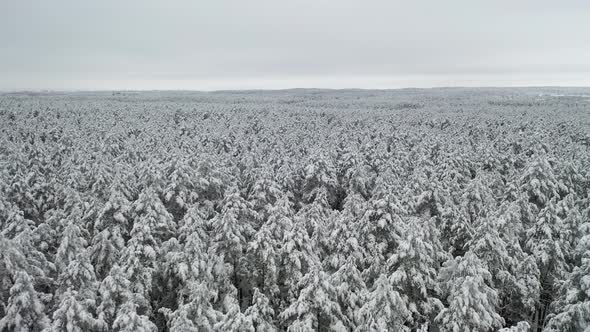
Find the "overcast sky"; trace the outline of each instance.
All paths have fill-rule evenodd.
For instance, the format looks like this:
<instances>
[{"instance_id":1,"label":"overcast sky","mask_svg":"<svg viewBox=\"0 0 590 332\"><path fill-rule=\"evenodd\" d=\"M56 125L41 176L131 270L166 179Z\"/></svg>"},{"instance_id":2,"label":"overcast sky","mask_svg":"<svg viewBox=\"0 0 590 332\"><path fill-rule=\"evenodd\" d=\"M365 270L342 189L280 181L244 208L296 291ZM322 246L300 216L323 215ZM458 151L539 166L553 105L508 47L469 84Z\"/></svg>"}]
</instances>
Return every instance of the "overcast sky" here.
<instances>
[{"instance_id":1,"label":"overcast sky","mask_svg":"<svg viewBox=\"0 0 590 332\"><path fill-rule=\"evenodd\" d=\"M0 0L0 90L41 89L190 89L195 90L312 87L345 88L385 88L441 86L590 85L590 1L522 1L440 1L254 0L132 1Z\"/></svg>"}]
</instances>

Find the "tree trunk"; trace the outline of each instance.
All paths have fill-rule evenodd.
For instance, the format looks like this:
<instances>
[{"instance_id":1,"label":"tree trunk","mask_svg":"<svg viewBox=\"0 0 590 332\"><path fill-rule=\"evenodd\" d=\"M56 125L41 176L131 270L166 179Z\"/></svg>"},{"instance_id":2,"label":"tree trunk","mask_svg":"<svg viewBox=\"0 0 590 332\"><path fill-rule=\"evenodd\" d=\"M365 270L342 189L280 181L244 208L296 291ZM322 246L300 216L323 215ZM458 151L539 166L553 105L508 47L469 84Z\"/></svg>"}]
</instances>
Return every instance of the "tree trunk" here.
<instances>
[{"instance_id":1,"label":"tree trunk","mask_svg":"<svg viewBox=\"0 0 590 332\"><path fill-rule=\"evenodd\" d=\"M236 259L234 259L233 262L233 272L234 286L236 287L238 295L238 304L240 308L240 312L242 308L242 302L243 298L242 289L239 283L237 271L237 266Z\"/></svg>"},{"instance_id":2,"label":"tree trunk","mask_svg":"<svg viewBox=\"0 0 590 332\"><path fill-rule=\"evenodd\" d=\"M262 272L262 281L260 286L260 290L264 295L265 283L266 267L264 266L263 265Z\"/></svg>"},{"instance_id":3,"label":"tree trunk","mask_svg":"<svg viewBox=\"0 0 590 332\"><path fill-rule=\"evenodd\" d=\"M538 307L534 312L531 319L532 324L531 327L531 332L538 332L538 322L537 324L538 318Z\"/></svg>"}]
</instances>

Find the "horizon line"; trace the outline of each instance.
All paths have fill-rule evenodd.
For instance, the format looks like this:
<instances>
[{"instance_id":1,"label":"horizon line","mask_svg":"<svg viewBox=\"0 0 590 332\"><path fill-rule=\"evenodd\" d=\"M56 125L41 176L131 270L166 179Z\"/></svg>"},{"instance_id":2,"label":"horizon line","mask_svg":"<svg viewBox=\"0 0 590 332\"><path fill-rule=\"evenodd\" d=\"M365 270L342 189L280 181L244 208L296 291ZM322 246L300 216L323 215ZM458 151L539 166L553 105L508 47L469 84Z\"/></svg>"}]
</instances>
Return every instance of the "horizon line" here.
<instances>
[{"instance_id":1,"label":"horizon line","mask_svg":"<svg viewBox=\"0 0 590 332\"><path fill-rule=\"evenodd\" d=\"M344 88L316 87L267 88L247 88L225 89L213 89L209 90L205 89L144 89L140 88L136 89L73 89L24 89L4 90L0 89L0 94L41 93L95 93L118 92L196 92L205 93L228 92L276 92L298 90L340 91L386 91L409 90L424 90L447 89L516 89L539 88L551 88L590 89L590 85L513 85L482 85L478 86L458 85L443 85L439 86L423 87L411 86L403 87L381 88L348 87Z\"/></svg>"}]
</instances>

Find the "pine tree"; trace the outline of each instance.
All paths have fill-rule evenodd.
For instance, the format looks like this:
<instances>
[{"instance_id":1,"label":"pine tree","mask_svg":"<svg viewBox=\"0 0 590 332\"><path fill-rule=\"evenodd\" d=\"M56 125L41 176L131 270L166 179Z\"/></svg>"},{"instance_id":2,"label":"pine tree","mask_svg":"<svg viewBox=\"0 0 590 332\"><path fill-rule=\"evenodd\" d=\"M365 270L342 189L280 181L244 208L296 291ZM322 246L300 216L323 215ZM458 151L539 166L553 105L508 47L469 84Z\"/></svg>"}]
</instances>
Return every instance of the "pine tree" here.
<instances>
[{"instance_id":1,"label":"pine tree","mask_svg":"<svg viewBox=\"0 0 590 332\"><path fill-rule=\"evenodd\" d=\"M42 330L50 324L44 312L44 307L39 298L37 293L33 287L32 278L25 272L19 271L15 273L13 285L10 289L10 295L5 305L4 311L5 315L0 320L0 331L6 331L25 332L32 331L37 332Z\"/></svg>"},{"instance_id":2,"label":"pine tree","mask_svg":"<svg viewBox=\"0 0 590 332\"><path fill-rule=\"evenodd\" d=\"M311 268L319 263L319 259L316 254L307 233L301 224L294 223L291 228L285 232L283 239L283 245L280 250L280 258L278 282L280 286L282 304L278 307L284 308L294 301L297 297L299 283L305 275L309 272Z\"/></svg>"},{"instance_id":3,"label":"pine tree","mask_svg":"<svg viewBox=\"0 0 590 332\"><path fill-rule=\"evenodd\" d=\"M540 294L539 271L535 257L525 252L521 246L521 238L524 232L520 210L519 202L510 202L500 206L499 211L480 225L475 239L484 239L490 235L500 236L501 240L484 241L480 240L481 244L472 244L474 250L480 252L488 265L498 263L490 268L500 300L500 306L504 308L500 313L507 321L507 323L530 319L530 313L534 311L538 303ZM499 257L494 256L497 251L504 254ZM503 272L497 270L501 267Z\"/></svg>"},{"instance_id":4,"label":"pine tree","mask_svg":"<svg viewBox=\"0 0 590 332\"><path fill-rule=\"evenodd\" d=\"M357 313L359 324L355 331L410 331L406 324L411 321L411 313L408 309L406 300L394 289L391 281L384 273L375 281L373 290L366 296L367 301Z\"/></svg>"},{"instance_id":5,"label":"pine tree","mask_svg":"<svg viewBox=\"0 0 590 332\"><path fill-rule=\"evenodd\" d=\"M404 211L397 200L393 195L385 194L383 198L378 198L369 202L370 205L360 221L357 225L360 242L364 243L367 251L368 267L363 273L368 285L378 278L381 273L384 273L385 263L389 257L396 249L404 232L405 225L400 216Z\"/></svg>"},{"instance_id":6,"label":"pine tree","mask_svg":"<svg viewBox=\"0 0 590 332\"><path fill-rule=\"evenodd\" d=\"M36 224L32 220L26 219L23 212L14 205L9 202L0 202L0 233L5 237L9 239L13 238L25 230L32 230Z\"/></svg>"},{"instance_id":7,"label":"pine tree","mask_svg":"<svg viewBox=\"0 0 590 332\"><path fill-rule=\"evenodd\" d=\"M157 195L156 191L153 187L149 187L140 194L138 199L133 204L133 210L135 214L135 217L133 225L142 224L146 226L150 231L154 239L158 245L165 241L176 233L176 225L174 222L173 217L166 209Z\"/></svg>"},{"instance_id":8,"label":"pine tree","mask_svg":"<svg viewBox=\"0 0 590 332\"><path fill-rule=\"evenodd\" d=\"M215 310L211 304L210 300L214 295L204 283L194 282L189 281L187 287L188 291L187 294L179 299L180 302L177 309L173 311L167 308L161 308L160 310L167 319L167 326L172 330L182 327L194 328L198 331L205 332L214 331L214 326L220 319L221 313ZM184 300L185 296L187 299L186 304Z\"/></svg>"},{"instance_id":9,"label":"pine tree","mask_svg":"<svg viewBox=\"0 0 590 332\"><path fill-rule=\"evenodd\" d=\"M100 303L97 309L98 318L101 322L101 324L110 328L116 318L117 312L124 303L129 302L133 300L130 290L130 284L123 273L123 271L116 263L110 271L108 276L102 281L98 290L100 297Z\"/></svg>"},{"instance_id":10,"label":"pine tree","mask_svg":"<svg viewBox=\"0 0 590 332\"><path fill-rule=\"evenodd\" d=\"M285 235L293 226L294 222L293 218L294 216L294 212L291 203L286 196L283 196L277 200L277 201L269 210L269 215L264 225L270 232L272 239L276 240L279 247Z\"/></svg>"},{"instance_id":11,"label":"pine tree","mask_svg":"<svg viewBox=\"0 0 590 332\"><path fill-rule=\"evenodd\" d=\"M94 234L98 233L104 229L108 229L115 226L121 229L123 234L127 235L126 231L129 227L131 216L130 216L132 207L128 197L129 194L125 192L121 185L117 185L112 187L111 188L109 198L99 212L93 226L93 230Z\"/></svg>"},{"instance_id":12,"label":"pine tree","mask_svg":"<svg viewBox=\"0 0 590 332\"><path fill-rule=\"evenodd\" d=\"M357 161L355 160L353 165L346 170L344 177L345 181L348 185L347 186L348 192L357 194L361 195L364 199L368 199L371 195L372 190L375 185L375 177L373 172L370 166L361 161Z\"/></svg>"},{"instance_id":13,"label":"pine tree","mask_svg":"<svg viewBox=\"0 0 590 332\"><path fill-rule=\"evenodd\" d=\"M131 204L124 193L117 190L112 189L109 199L99 213L94 225L94 235L91 246L91 258L92 262L95 267L97 275L102 279L107 275L110 269L118 260L121 252L125 246L125 239L129 237L129 227L131 208Z\"/></svg>"},{"instance_id":14,"label":"pine tree","mask_svg":"<svg viewBox=\"0 0 590 332\"><path fill-rule=\"evenodd\" d=\"M277 265L279 258L277 251L278 245L272 235L269 225L265 223L254 236L252 241L248 245L248 258L252 273L250 277L254 288L259 288L262 294L272 296L278 295L279 291L277 284L278 270Z\"/></svg>"},{"instance_id":15,"label":"pine tree","mask_svg":"<svg viewBox=\"0 0 590 332\"><path fill-rule=\"evenodd\" d=\"M331 219L332 223L329 225L325 235L323 235L326 247L330 248L328 256L323 261L324 267L326 271L336 271L348 261L351 256L359 267L363 267L367 254L364 246L359 243L358 235L357 231L359 226L357 223L361 218L364 212L366 201L358 195L352 194L345 199L343 211L337 214Z\"/></svg>"},{"instance_id":16,"label":"pine tree","mask_svg":"<svg viewBox=\"0 0 590 332\"><path fill-rule=\"evenodd\" d=\"M109 188L113 181L114 175L114 170L112 166L107 163L95 163L90 170L89 175L91 183L92 183L90 189L92 196L104 201L108 196Z\"/></svg>"},{"instance_id":17,"label":"pine tree","mask_svg":"<svg viewBox=\"0 0 590 332\"><path fill-rule=\"evenodd\" d=\"M278 183L271 179L265 177L255 181L251 191L248 197L248 201L252 203L252 208L261 216L260 220L265 221L268 217L270 211L277 201L279 199L284 195Z\"/></svg>"},{"instance_id":18,"label":"pine tree","mask_svg":"<svg viewBox=\"0 0 590 332\"><path fill-rule=\"evenodd\" d=\"M304 226L308 236L313 238L325 230L327 220L330 215L330 208L325 190L318 190L313 201L309 204L307 204L301 208L295 217L296 221Z\"/></svg>"},{"instance_id":19,"label":"pine tree","mask_svg":"<svg viewBox=\"0 0 590 332\"><path fill-rule=\"evenodd\" d=\"M211 331L211 329L200 329L193 321L190 316L188 305L182 304L173 312L166 308L161 308L160 311L166 316L167 322L167 326L170 331L195 332L202 332Z\"/></svg>"},{"instance_id":20,"label":"pine tree","mask_svg":"<svg viewBox=\"0 0 590 332\"><path fill-rule=\"evenodd\" d=\"M213 248L208 248L206 236L198 227L195 227L193 232L188 235L183 245L176 238L172 238L163 243L158 260L153 289L154 307L164 307L171 308L176 306L180 299L184 299L190 292L188 286L194 283L202 283L207 285L212 290L219 290L214 275L214 271L217 267L222 265L221 258L213 254ZM224 274L221 278L225 278Z\"/></svg>"},{"instance_id":21,"label":"pine tree","mask_svg":"<svg viewBox=\"0 0 590 332\"><path fill-rule=\"evenodd\" d=\"M152 305L154 308L169 307L174 307L178 302L178 297L182 295L182 291L183 285L189 277L189 265L183 252L183 247L177 239L173 237L163 243L159 252L154 273L152 293ZM164 320L159 321L156 317L160 329Z\"/></svg>"},{"instance_id":22,"label":"pine tree","mask_svg":"<svg viewBox=\"0 0 590 332\"><path fill-rule=\"evenodd\" d=\"M516 280L514 285L508 287L508 289L500 289L504 294L509 293L508 301L508 305L505 309L504 315L506 319L512 318L512 320L517 319L529 319L531 312L534 312L539 301L541 289L540 282L540 272L533 256L529 255L523 253L522 257L517 256L513 259L519 259L515 271L513 275ZM509 292L511 288L514 292Z\"/></svg>"},{"instance_id":23,"label":"pine tree","mask_svg":"<svg viewBox=\"0 0 590 332\"><path fill-rule=\"evenodd\" d=\"M321 249L323 236L325 234L328 223L328 219L330 218L330 208L325 190L321 189L316 192L313 202L302 207L295 217L295 222L303 225L309 236L313 241L315 246L319 249Z\"/></svg>"},{"instance_id":24,"label":"pine tree","mask_svg":"<svg viewBox=\"0 0 590 332\"><path fill-rule=\"evenodd\" d=\"M274 324L274 311L270 304L269 300L262 292L255 288L252 299L252 303L250 307L245 311L245 315L252 321L253 327L256 332L267 332L276 331L276 328Z\"/></svg>"},{"instance_id":25,"label":"pine tree","mask_svg":"<svg viewBox=\"0 0 590 332\"><path fill-rule=\"evenodd\" d=\"M453 256L462 256L469 249L468 244L471 240L475 232L474 226L469 221L468 217L460 211L455 211L448 217L455 216L454 221L446 224L443 230L444 238L448 245L448 249Z\"/></svg>"},{"instance_id":26,"label":"pine tree","mask_svg":"<svg viewBox=\"0 0 590 332\"><path fill-rule=\"evenodd\" d=\"M66 293L70 288L78 292L81 296L90 301L94 301L94 297L98 286L94 269L90 262L88 255L84 249L76 255L76 256L64 270L60 274L58 278L58 288L55 295L60 298L62 294Z\"/></svg>"},{"instance_id":27,"label":"pine tree","mask_svg":"<svg viewBox=\"0 0 590 332\"><path fill-rule=\"evenodd\" d=\"M298 285L301 290L297 299L290 304L279 316L285 326L289 326L288 331L297 330L300 322L310 322L314 329L318 331L322 331L337 323L348 323L345 316L343 315L339 304L336 290L330 282L329 278L318 266L314 266L301 280Z\"/></svg>"},{"instance_id":28,"label":"pine tree","mask_svg":"<svg viewBox=\"0 0 590 332\"><path fill-rule=\"evenodd\" d=\"M511 272L513 263L510 257L506 243L500 236L498 228L490 218L485 218L480 221L475 230L474 237L469 243L470 250L480 258L482 262L486 264L488 270L492 276L492 285L497 288L502 289L513 283Z\"/></svg>"},{"instance_id":29,"label":"pine tree","mask_svg":"<svg viewBox=\"0 0 590 332\"><path fill-rule=\"evenodd\" d=\"M221 258L216 257L213 253L214 249L207 246L209 242L202 232L195 229L187 238L184 244L183 251L188 267L188 274L185 281L198 281L206 283L210 283L213 278L213 269Z\"/></svg>"},{"instance_id":30,"label":"pine tree","mask_svg":"<svg viewBox=\"0 0 590 332\"><path fill-rule=\"evenodd\" d=\"M579 203L583 204L586 203L581 201L577 203L575 198L575 194L569 194L557 203L555 211L561 220L560 237L566 245L565 257L568 262L572 260L571 254L575 250L568 250L571 248L576 248L577 242L581 239L583 235L580 231L580 227L584 221L583 216L579 208Z\"/></svg>"},{"instance_id":31,"label":"pine tree","mask_svg":"<svg viewBox=\"0 0 590 332\"><path fill-rule=\"evenodd\" d=\"M233 303L230 307L227 313L222 317L220 321L215 324L214 328L219 331L235 331L255 332L252 321L250 317L240 312L240 308L238 303Z\"/></svg>"},{"instance_id":32,"label":"pine tree","mask_svg":"<svg viewBox=\"0 0 590 332\"><path fill-rule=\"evenodd\" d=\"M61 242L57 250L55 258L56 267L60 273L67 269L68 265L73 261L74 261L77 255L87 247L86 235L77 223L77 220L71 220L64 230Z\"/></svg>"},{"instance_id":33,"label":"pine tree","mask_svg":"<svg viewBox=\"0 0 590 332\"><path fill-rule=\"evenodd\" d=\"M112 331L117 332L153 332L157 331L156 325L149 320L147 316L139 315L136 310L137 305L132 302L127 302L121 307L117 313L117 316L114 322L112 327Z\"/></svg>"},{"instance_id":34,"label":"pine tree","mask_svg":"<svg viewBox=\"0 0 590 332\"><path fill-rule=\"evenodd\" d=\"M199 200L203 202L206 206L207 201L214 202L222 199L227 186L227 173L220 167L216 167L216 161L209 158L206 158L200 162L197 168L197 182L195 183L196 191L199 196Z\"/></svg>"},{"instance_id":35,"label":"pine tree","mask_svg":"<svg viewBox=\"0 0 590 332\"><path fill-rule=\"evenodd\" d=\"M530 202L540 209L546 206L550 200L559 196L559 183L552 168L550 158L543 154L541 154L536 159L525 171L520 180L521 190L527 193L529 201Z\"/></svg>"},{"instance_id":36,"label":"pine tree","mask_svg":"<svg viewBox=\"0 0 590 332\"><path fill-rule=\"evenodd\" d=\"M20 241L18 241L20 237L14 240L9 240L0 234L0 302L4 304L7 303L10 293L10 289L14 283L15 277L19 272L23 272L28 275L32 276L31 280L38 279L42 279L45 275L44 269L42 267L31 264L23 252L23 248ZM3 305L0 309L0 314L4 314Z\"/></svg>"},{"instance_id":37,"label":"pine tree","mask_svg":"<svg viewBox=\"0 0 590 332\"><path fill-rule=\"evenodd\" d=\"M196 167L193 158L184 159L179 156L177 158L173 159L165 171L166 177L166 185L164 189L164 199L167 204L169 211L174 215L176 219L180 219L185 212L188 205L192 204L198 200L198 195L195 189L195 183L197 180L195 172Z\"/></svg>"},{"instance_id":38,"label":"pine tree","mask_svg":"<svg viewBox=\"0 0 590 332\"><path fill-rule=\"evenodd\" d=\"M538 304L532 324L533 330L542 325L548 312L548 306L553 301L554 295L557 289L557 284L565 275L568 269L567 265L566 256L569 249L567 243L561 236L561 232L563 223L556 210L556 203L554 199L547 202L545 207L539 213L535 224L530 228L526 232L528 239L526 246L535 259L540 272L539 280L541 287L540 301Z\"/></svg>"},{"instance_id":39,"label":"pine tree","mask_svg":"<svg viewBox=\"0 0 590 332\"><path fill-rule=\"evenodd\" d=\"M247 272L245 266L246 263L244 254L247 248L247 242L254 232L252 226L253 220L257 219L257 214L252 210L247 201L242 198L236 188L229 191L226 195L221 213L213 220L214 228L214 233L215 251L229 266L231 272L233 285L238 291L238 302L243 306L244 296L243 291L247 286Z\"/></svg>"},{"instance_id":40,"label":"pine tree","mask_svg":"<svg viewBox=\"0 0 590 332\"><path fill-rule=\"evenodd\" d=\"M504 325L504 320L496 311L498 296L496 291L488 285L492 276L481 261L474 253L469 251L462 257L457 257L444 263L439 276L443 291L447 296L448 306L437 315L435 319L442 331L491 331Z\"/></svg>"},{"instance_id":41,"label":"pine tree","mask_svg":"<svg viewBox=\"0 0 590 332\"><path fill-rule=\"evenodd\" d=\"M410 219L407 237L401 240L397 252L390 257L387 263L391 272L390 279L394 289L407 299L407 308L411 313L414 326L419 326L432 320L436 314L442 310L443 306L438 297L441 292L437 279L437 271L442 259L442 245L438 242L438 234L431 222L425 222L415 219Z\"/></svg>"},{"instance_id":42,"label":"pine tree","mask_svg":"<svg viewBox=\"0 0 590 332\"><path fill-rule=\"evenodd\" d=\"M560 286L557 299L552 305L553 313L547 317L547 321L546 329L551 332L555 331L586 331L590 325L590 223L586 223L579 229L583 229L586 234L582 237L575 251L575 266L567 278Z\"/></svg>"},{"instance_id":43,"label":"pine tree","mask_svg":"<svg viewBox=\"0 0 590 332\"><path fill-rule=\"evenodd\" d=\"M139 308L141 313L150 311L149 302L151 298L153 276L155 272L157 258L159 247L154 237L149 224L145 223L141 220L135 223L131 232L131 238L122 253L121 265L124 269L125 277L130 281L131 291L139 296L140 306Z\"/></svg>"},{"instance_id":44,"label":"pine tree","mask_svg":"<svg viewBox=\"0 0 590 332\"><path fill-rule=\"evenodd\" d=\"M191 292L190 285L199 284L205 285L212 291L218 291L217 281L222 282L224 271L217 274L223 264L221 258L214 254L214 249L209 246L209 236L203 227L201 218L194 219L185 217L185 225L181 226L182 243L173 238L164 243L158 263L158 268L157 292L156 296L159 300L159 306L168 307L174 307L173 304L186 298ZM186 215L197 214L197 210L191 207Z\"/></svg>"},{"instance_id":45,"label":"pine tree","mask_svg":"<svg viewBox=\"0 0 590 332\"><path fill-rule=\"evenodd\" d=\"M514 326L507 328L500 329L499 332L529 332L530 330L530 326L528 322L522 321L523 322L519 322Z\"/></svg>"},{"instance_id":46,"label":"pine tree","mask_svg":"<svg viewBox=\"0 0 590 332\"><path fill-rule=\"evenodd\" d=\"M452 254L455 256L463 255L469 248L469 244L476 232L476 228L479 222L488 215L488 209L495 204L492 192L484 182L485 181L489 182L489 179L482 179L478 177L468 183L467 187L461 197L458 213L454 221L446 225L445 235L450 245Z\"/></svg>"},{"instance_id":47,"label":"pine tree","mask_svg":"<svg viewBox=\"0 0 590 332\"><path fill-rule=\"evenodd\" d=\"M469 224L472 225L476 225L479 219L488 215L488 209L495 204L493 197L493 194L489 188L489 184L492 180L488 178L477 177L469 183L462 196L461 203L463 212Z\"/></svg>"},{"instance_id":48,"label":"pine tree","mask_svg":"<svg viewBox=\"0 0 590 332\"><path fill-rule=\"evenodd\" d=\"M100 279L104 278L108 273L113 265L120 259L121 252L125 247L125 241L122 235L120 227L111 227L113 228L103 230L95 236L93 237L90 252L91 260L96 269L96 272Z\"/></svg>"},{"instance_id":49,"label":"pine tree","mask_svg":"<svg viewBox=\"0 0 590 332\"><path fill-rule=\"evenodd\" d=\"M331 276L331 283L334 285L338 300L342 313L346 316L349 328L353 331L359 324L356 315L363 305L367 300L366 297L367 289L361 274L356 265L354 257L349 257L345 263Z\"/></svg>"},{"instance_id":50,"label":"pine tree","mask_svg":"<svg viewBox=\"0 0 590 332\"><path fill-rule=\"evenodd\" d=\"M210 240L209 231L210 226L207 221L205 213L196 205L192 205L188 207L186 212L183 217L178 224L178 232L177 236L178 240L182 243L186 242L187 237L195 232L197 232L200 239L204 246L209 244Z\"/></svg>"},{"instance_id":51,"label":"pine tree","mask_svg":"<svg viewBox=\"0 0 590 332\"><path fill-rule=\"evenodd\" d=\"M79 293L71 289L69 289L61 296L61 300L57 308L53 314L53 322L47 332L58 332L60 331L75 332L94 331L107 328L105 327L100 320L95 319L89 311L85 303L82 303L83 299L79 299Z\"/></svg>"},{"instance_id":52,"label":"pine tree","mask_svg":"<svg viewBox=\"0 0 590 332\"><path fill-rule=\"evenodd\" d=\"M573 161L564 161L558 171L557 177L561 193L568 194L574 196L582 197L586 192L587 188L589 188L589 183L587 171L577 159Z\"/></svg>"},{"instance_id":53,"label":"pine tree","mask_svg":"<svg viewBox=\"0 0 590 332\"><path fill-rule=\"evenodd\" d=\"M337 179L337 171L329 158L325 158L321 156L312 157L303 170L303 198L306 203L310 203L314 201L316 197L319 193L325 193L327 201L330 205L334 205L337 200L336 189L338 184Z\"/></svg>"},{"instance_id":54,"label":"pine tree","mask_svg":"<svg viewBox=\"0 0 590 332\"><path fill-rule=\"evenodd\" d=\"M55 272L55 266L47 258L34 244L34 233L30 230L24 230L11 240L6 239L0 235L0 249L6 249L0 251L0 268L4 267L5 269L0 269L0 275L2 283L0 287L2 298L7 299L10 287L12 286L15 274L20 271L26 272L31 278L33 284L39 291L38 295L43 302L47 304L46 298L51 295L44 293L49 293L54 286L53 276Z\"/></svg>"}]
</instances>

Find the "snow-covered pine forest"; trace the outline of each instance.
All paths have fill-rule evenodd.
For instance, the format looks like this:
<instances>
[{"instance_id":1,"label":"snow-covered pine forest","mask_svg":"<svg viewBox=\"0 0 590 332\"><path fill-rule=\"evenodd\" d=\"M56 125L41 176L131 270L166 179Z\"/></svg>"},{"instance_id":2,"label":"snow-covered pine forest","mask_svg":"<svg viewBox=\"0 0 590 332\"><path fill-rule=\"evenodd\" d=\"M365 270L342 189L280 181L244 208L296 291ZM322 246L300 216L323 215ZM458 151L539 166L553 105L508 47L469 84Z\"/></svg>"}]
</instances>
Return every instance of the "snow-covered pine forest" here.
<instances>
[{"instance_id":1,"label":"snow-covered pine forest","mask_svg":"<svg viewBox=\"0 0 590 332\"><path fill-rule=\"evenodd\" d=\"M588 331L590 320L590 102L589 91L536 89L410 89L389 91L353 91L292 90L275 92L3 94L0 100L0 331L473 331Z\"/></svg>"}]
</instances>

